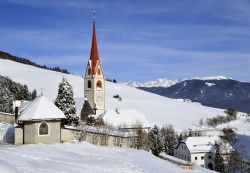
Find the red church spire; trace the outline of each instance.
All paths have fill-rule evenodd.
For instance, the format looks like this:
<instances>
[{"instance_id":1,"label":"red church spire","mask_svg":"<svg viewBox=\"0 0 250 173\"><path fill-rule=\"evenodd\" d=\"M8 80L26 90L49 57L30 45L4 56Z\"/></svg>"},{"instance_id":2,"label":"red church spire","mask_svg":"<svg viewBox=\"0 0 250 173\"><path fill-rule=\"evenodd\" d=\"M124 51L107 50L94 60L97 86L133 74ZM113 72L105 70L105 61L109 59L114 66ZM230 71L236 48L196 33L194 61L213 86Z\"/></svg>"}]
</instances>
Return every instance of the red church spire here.
<instances>
[{"instance_id":1,"label":"red church spire","mask_svg":"<svg viewBox=\"0 0 250 173\"><path fill-rule=\"evenodd\" d=\"M93 29L92 44L90 57L91 63L92 75L94 75L95 74L97 62L99 59L97 44L96 36L95 21L95 17L94 15L93 25Z\"/></svg>"}]
</instances>

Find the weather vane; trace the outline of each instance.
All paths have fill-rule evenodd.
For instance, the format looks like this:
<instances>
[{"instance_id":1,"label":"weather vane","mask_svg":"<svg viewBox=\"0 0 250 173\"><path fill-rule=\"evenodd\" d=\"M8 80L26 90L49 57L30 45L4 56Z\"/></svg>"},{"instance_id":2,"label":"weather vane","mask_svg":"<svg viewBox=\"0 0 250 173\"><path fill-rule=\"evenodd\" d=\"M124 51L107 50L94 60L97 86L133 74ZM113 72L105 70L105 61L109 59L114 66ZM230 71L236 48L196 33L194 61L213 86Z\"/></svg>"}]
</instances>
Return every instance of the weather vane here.
<instances>
[{"instance_id":1,"label":"weather vane","mask_svg":"<svg viewBox=\"0 0 250 173\"><path fill-rule=\"evenodd\" d=\"M94 10L92 11L93 15L93 19L95 20L96 16L95 17L96 11Z\"/></svg>"}]
</instances>

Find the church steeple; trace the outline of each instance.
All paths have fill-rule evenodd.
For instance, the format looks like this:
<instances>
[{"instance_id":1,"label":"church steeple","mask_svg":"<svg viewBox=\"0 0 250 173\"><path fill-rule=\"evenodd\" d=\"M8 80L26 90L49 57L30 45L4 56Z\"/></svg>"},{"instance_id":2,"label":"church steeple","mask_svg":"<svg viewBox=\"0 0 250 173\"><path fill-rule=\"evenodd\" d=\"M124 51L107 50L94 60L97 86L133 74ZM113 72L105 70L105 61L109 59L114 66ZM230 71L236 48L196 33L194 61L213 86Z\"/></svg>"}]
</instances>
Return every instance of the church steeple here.
<instances>
[{"instance_id":1,"label":"church steeple","mask_svg":"<svg viewBox=\"0 0 250 173\"><path fill-rule=\"evenodd\" d=\"M91 67L92 75L94 75L96 71L96 67L98 60L100 61L98 53L97 43L96 34L95 19L95 18L94 16L93 23L93 30L92 41L91 54L90 52Z\"/></svg>"}]
</instances>

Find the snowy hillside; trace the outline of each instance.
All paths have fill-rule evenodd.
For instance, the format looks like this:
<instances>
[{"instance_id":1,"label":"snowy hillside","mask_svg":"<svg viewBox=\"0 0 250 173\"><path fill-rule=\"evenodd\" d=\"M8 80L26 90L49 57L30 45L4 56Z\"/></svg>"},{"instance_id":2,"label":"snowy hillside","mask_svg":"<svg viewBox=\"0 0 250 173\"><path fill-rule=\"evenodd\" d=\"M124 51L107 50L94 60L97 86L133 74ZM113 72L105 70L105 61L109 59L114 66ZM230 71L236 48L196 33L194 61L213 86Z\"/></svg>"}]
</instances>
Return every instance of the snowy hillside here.
<instances>
[{"instance_id":1,"label":"snowy hillside","mask_svg":"<svg viewBox=\"0 0 250 173\"><path fill-rule=\"evenodd\" d=\"M224 114L222 109L217 109L203 106L198 104L182 102L174 99L171 99L130 87L125 86L121 84L106 82L106 109L134 109L143 114L151 125L158 124L156 125L172 124L176 128L180 130L192 127L194 123L197 123L201 118L212 117ZM31 66L17 63L12 61L0 59L0 74L3 76L7 76L15 81L23 84L27 84L30 90L37 89L38 93L43 92L45 96L52 100L56 98L59 82L61 82L63 77L66 77L73 87L77 103L78 112L80 112L83 102L84 91L83 84L83 80L81 76L61 73L38 68ZM119 94L122 98L122 102L112 97L116 94Z\"/></svg>"},{"instance_id":2,"label":"snowy hillside","mask_svg":"<svg viewBox=\"0 0 250 173\"><path fill-rule=\"evenodd\" d=\"M84 142L81 143L54 144L50 145L33 145L11 146L4 146L0 148L0 163L1 173L25 173L29 172L44 173L52 172L57 173L67 173L69 172L80 173L84 172L93 173L160 173L164 172L179 173L189 172L194 173L209 173L214 171L198 168L192 171L187 171L180 168L175 165L164 160L162 160L145 151L130 149L125 149L109 147L103 147L97 146Z\"/></svg>"}]
</instances>

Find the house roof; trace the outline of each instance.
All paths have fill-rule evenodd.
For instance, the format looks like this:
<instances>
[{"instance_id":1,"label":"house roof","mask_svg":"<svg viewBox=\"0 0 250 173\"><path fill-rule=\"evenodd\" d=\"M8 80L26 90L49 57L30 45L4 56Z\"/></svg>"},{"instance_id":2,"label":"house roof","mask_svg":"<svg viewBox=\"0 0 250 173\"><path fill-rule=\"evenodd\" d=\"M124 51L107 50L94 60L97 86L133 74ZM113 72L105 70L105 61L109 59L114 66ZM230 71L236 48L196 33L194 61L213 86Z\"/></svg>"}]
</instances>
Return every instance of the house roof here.
<instances>
[{"instance_id":1,"label":"house roof","mask_svg":"<svg viewBox=\"0 0 250 173\"><path fill-rule=\"evenodd\" d=\"M210 152L214 153L216 151L216 147L215 145L216 143L220 144L222 143L221 139L217 136L205 137L207 136L204 136L200 137L188 137L180 142L185 143L191 154L192 153L198 153L200 152L205 153ZM221 153L227 153L232 150L233 150L232 146L228 143L226 141L225 145L227 146L221 146L220 149Z\"/></svg>"},{"instance_id":2,"label":"house roof","mask_svg":"<svg viewBox=\"0 0 250 173\"><path fill-rule=\"evenodd\" d=\"M66 118L63 112L58 108L50 101L44 96L40 96L35 99L27 104L26 105L21 111L18 120L21 121L44 120L48 120L61 119Z\"/></svg>"},{"instance_id":3,"label":"house roof","mask_svg":"<svg viewBox=\"0 0 250 173\"><path fill-rule=\"evenodd\" d=\"M98 117L99 118L103 119L103 120L105 124L109 124L117 127L120 126L126 128L146 128L150 127L150 125L144 115L137 111L133 109L118 109L116 110L110 109L106 111L103 114Z\"/></svg>"}]
</instances>

